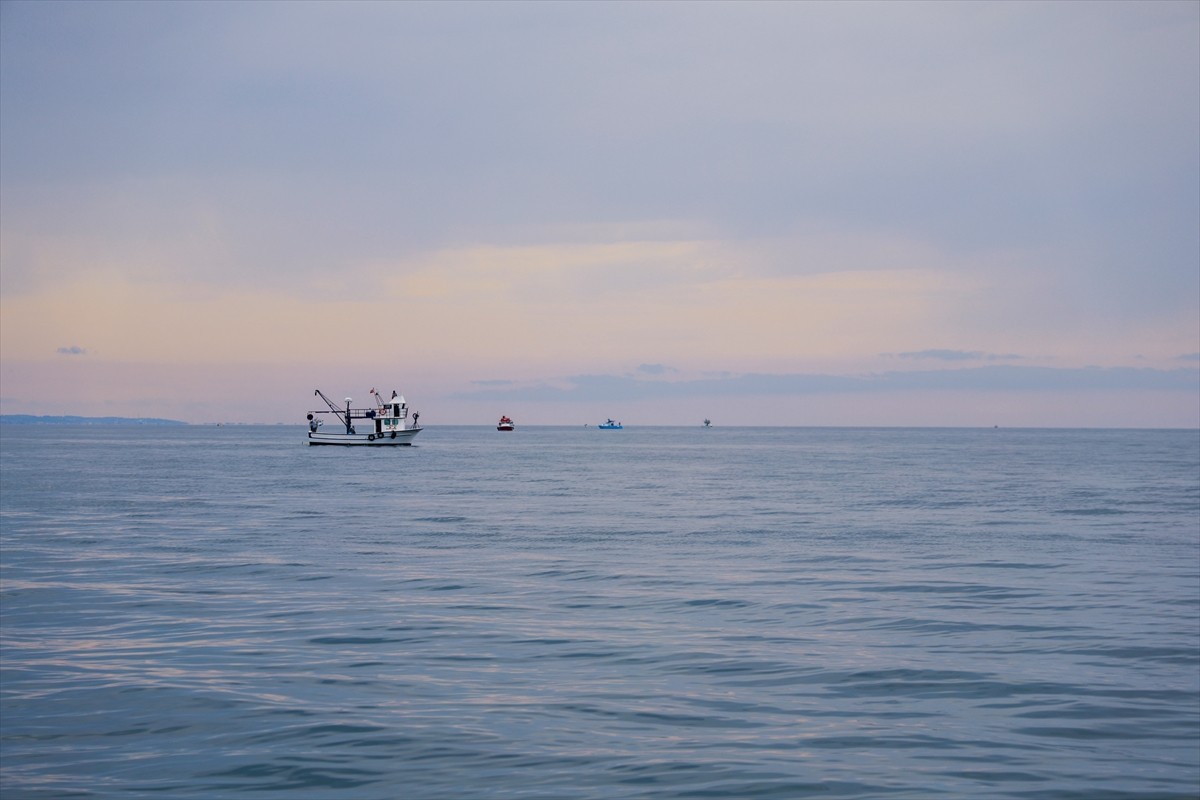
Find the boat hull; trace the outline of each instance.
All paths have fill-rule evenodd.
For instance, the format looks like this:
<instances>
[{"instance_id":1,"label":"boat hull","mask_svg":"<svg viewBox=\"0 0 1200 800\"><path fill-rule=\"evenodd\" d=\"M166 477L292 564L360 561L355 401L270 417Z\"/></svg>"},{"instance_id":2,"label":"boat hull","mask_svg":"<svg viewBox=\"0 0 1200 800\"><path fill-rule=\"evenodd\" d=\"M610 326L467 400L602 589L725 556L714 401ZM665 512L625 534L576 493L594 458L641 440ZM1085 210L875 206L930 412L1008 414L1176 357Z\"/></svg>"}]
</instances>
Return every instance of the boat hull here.
<instances>
[{"instance_id":1,"label":"boat hull","mask_svg":"<svg viewBox=\"0 0 1200 800\"><path fill-rule=\"evenodd\" d=\"M358 446L404 446L411 445L412 441L423 428L412 428L403 430L378 434L371 433L367 434L328 433L320 431L308 433L308 445Z\"/></svg>"},{"instance_id":2,"label":"boat hull","mask_svg":"<svg viewBox=\"0 0 1200 800\"><path fill-rule=\"evenodd\" d=\"M498 431L513 431L515 426L511 425L498 425L497 428Z\"/></svg>"}]
</instances>

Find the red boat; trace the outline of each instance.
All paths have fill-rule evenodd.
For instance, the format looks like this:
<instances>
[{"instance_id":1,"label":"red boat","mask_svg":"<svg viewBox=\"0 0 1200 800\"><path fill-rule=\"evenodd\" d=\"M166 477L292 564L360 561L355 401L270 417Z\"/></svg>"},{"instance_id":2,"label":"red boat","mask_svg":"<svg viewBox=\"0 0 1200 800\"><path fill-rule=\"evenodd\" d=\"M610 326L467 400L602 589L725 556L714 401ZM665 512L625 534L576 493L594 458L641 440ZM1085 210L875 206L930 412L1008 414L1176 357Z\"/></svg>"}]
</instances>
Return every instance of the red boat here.
<instances>
[{"instance_id":1,"label":"red boat","mask_svg":"<svg viewBox=\"0 0 1200 800\"><path fill-rule=\"evenodd\" d=\"M497 427L497 431L512 431L515 429L515 425L512 419L506 416L502 416L499 421Z\"/></svg>"}]
</instances>

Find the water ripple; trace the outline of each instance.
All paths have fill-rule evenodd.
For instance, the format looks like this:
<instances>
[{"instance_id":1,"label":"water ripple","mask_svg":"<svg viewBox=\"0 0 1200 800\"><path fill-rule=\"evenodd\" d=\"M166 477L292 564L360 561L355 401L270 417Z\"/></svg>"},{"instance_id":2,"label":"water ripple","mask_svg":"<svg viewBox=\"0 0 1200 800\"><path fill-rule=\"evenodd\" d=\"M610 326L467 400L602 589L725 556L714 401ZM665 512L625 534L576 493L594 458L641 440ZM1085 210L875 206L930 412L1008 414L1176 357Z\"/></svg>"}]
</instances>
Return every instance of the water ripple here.
<instances>
[{"instance_id":1,"label":"water ripple","mask_svg":"<svg viewBox=\"0 0 1200 800\"><path fill-rule=\"evenodd\" d=\"M305 451L288 430L76 431L69 446L6 430L0 455L0 796L7 798L227 798L272 796L313 800L798 798L1195 799L1200 789L1200 605L1200 438L1186 432L1084 431L722 430L718 438L682 429L634 430L598 449L593 431L527 428L499 443L483 429L430 429L423 444L387 463L405 470L405 492L359 454ZM329 475L357 477L326 492Z\"/></svg>"}]
</instances>

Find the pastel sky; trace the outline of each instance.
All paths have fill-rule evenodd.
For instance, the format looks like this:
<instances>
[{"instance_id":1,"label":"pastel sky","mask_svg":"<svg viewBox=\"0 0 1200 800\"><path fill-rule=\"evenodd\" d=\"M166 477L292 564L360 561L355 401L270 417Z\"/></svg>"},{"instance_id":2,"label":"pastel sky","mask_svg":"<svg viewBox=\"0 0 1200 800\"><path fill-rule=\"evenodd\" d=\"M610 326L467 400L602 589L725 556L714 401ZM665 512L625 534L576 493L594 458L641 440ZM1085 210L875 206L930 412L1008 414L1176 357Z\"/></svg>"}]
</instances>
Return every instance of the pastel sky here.
<instances>
[{"instance_id":1,"label":"pastel sky","mask_svg":"<svg viewBox=\"0 0 1200 800\"><path fill-rule=\"evenodd\" d=\"M0 406L4 413L114 415L301 424L317 389L367 402L370 387L403 392L428 424L487 424L506 413L525 425L582 423L772 425L1200 426L1200 2L337 2L6 2L0 3Z\"/></svg>"}]
</instances>

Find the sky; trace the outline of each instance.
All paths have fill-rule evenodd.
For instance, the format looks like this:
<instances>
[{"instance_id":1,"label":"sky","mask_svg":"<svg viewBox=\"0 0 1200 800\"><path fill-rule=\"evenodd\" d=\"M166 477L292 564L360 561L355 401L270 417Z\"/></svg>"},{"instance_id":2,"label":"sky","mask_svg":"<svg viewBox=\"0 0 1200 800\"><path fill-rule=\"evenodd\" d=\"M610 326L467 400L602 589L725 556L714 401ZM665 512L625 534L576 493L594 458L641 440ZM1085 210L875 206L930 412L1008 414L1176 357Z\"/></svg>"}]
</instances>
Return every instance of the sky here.
<instances>
[{"instance_id":1,"label":"sky","mask_svg":"<svg viewBox=\"0 0 1200 800\"><path fill-rule=\"evenodd\" d=\"M583 425L613 417L631 425L806 425L1106 427L1200 427L1200 2L1131 2L87 2L0 1L0 412L163 417L194 422L303 422L317 390L369 404L369 389L400 390L427 424L489 424L505 413L521 424Z\"/></svg>"}]
</instances>

